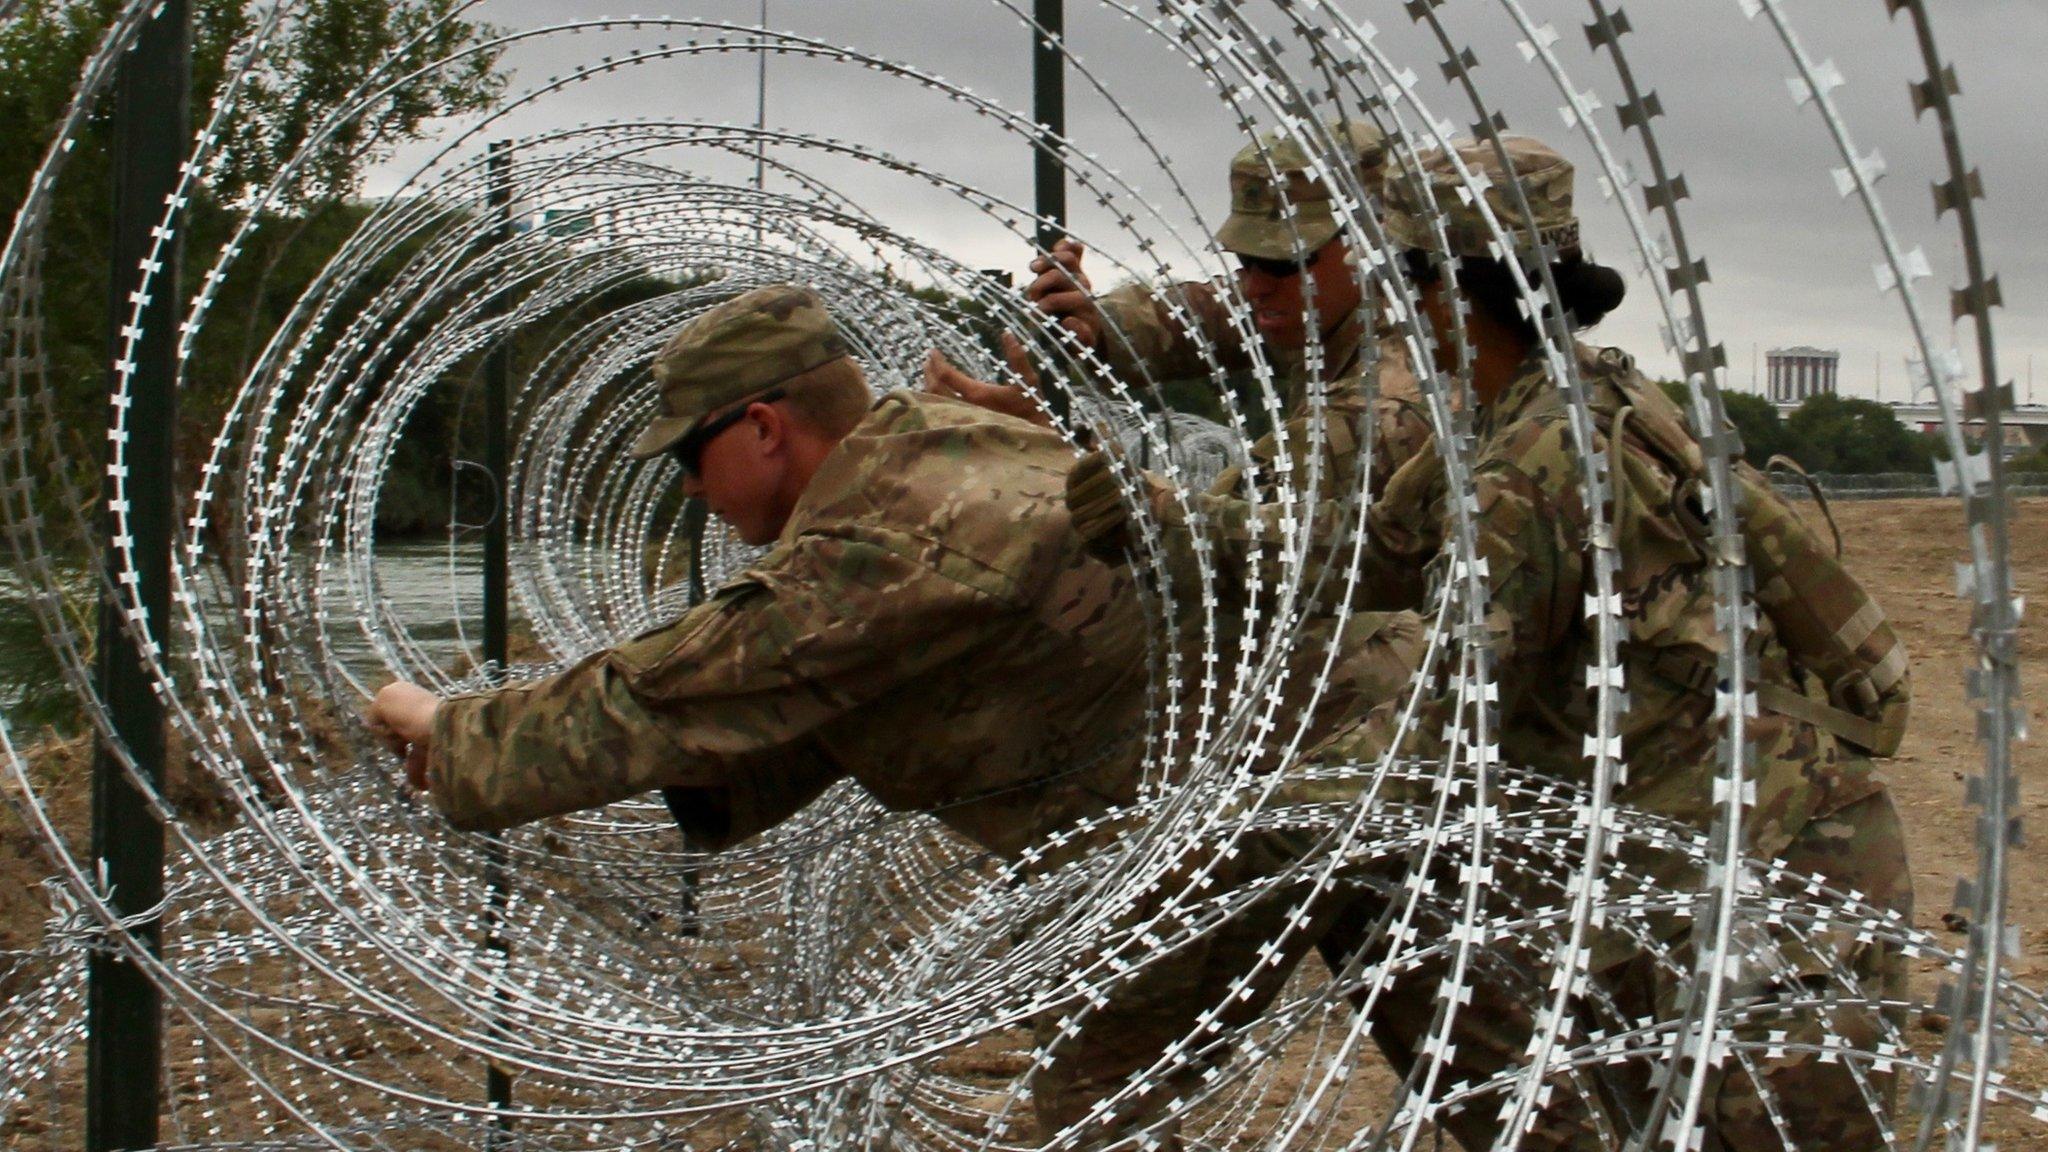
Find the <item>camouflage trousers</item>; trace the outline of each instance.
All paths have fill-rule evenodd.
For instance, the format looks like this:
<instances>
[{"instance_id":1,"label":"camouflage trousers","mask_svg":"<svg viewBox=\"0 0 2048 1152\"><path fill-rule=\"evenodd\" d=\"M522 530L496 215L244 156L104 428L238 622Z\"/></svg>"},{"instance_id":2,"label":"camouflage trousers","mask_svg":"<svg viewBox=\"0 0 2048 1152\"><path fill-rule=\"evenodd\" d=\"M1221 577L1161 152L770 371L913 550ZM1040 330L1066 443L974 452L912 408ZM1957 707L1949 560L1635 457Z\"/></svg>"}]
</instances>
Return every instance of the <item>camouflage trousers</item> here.
<instances>
[{"instance_id":1,"label":"camouflage trousers","mask_svg":"<svg viewBox=\"0 0 2048 1152\"><path fill-rule=\"evenodd\" d=\"M1032 1081L1033 1103L1041 1141L1065 1132L1071 1147L1177 1146L1174 1124L1157 1119L1230 1056L1226 1037L1255 1020L1276 997L1312 945L1333 971L1355 970L1388 903L1384 885L1365 882L1310 895L1284 886L1266 888L1216 929L1179 947L1083 1011L1045 1015L1036 1028L1047 1061ZM1828 1009L1793 1009L1736 1026L1735 1040L1761 1042L1767 1033L1786 1047L1780 1054L1751 1049L1713 1073L1702 1115L1706 1152L1822 1147L1843 1152L1883 1146L1865 1087L1888 1109L1891 1077L1867 1072L1861 1085L1847 1064L1798 1050L1832 1032L1859 1049L1873 1048L1881 1033L1880 1017L1862 1001L1838 1002ZM1449 1055L1436 1081L1445 1088L1507 1082L1526 1061L1535 1005L1544 1002L1547 971L1539 958L1490 946L1466 978L1466 1002L1451 1022ZM1859 890L1871 904L1910 913L1911 888L1901 831L1888 794L1880 792L1809 823L1780 856L1793 871L1826 877L1836 888ZM1654 1067L1641 1059L1555 1082L1547 1104L1510 1146L1529 1151L1617 1148L1648 1121ZM1822 989L1830 972L1852 973L1866 996L1897 1002L1904 993L1904 957L1851 931L1778 943L1791 978ZM1428 962L1396 975L1372 1005L1370 1033L1396 1073L1414 1070L1439 1015L1444 963ZM1645 953L1596 976L1602 1019L1585 1019L1584 1029L1673 1017L1692 958L1683 944L1658 959ZM1278 874L1301 859L1306 837L1260 832L1238 842L1239 851L1215 878L1226 885ZM1502 1123L1498 1091L1438 1111L1434 1123L1471 1152L1493 1147ZM1749 992L1746 1004L1800 990L1780 987ZM1106 1103L1136 1078L1144 1087L1112 1106Z\"/></svg>"},{"instance_id":2,"label":"camouflage trousers","mask_svg":"<svg viewBox=\"0 0 2048 1152\"><path fill-rule=\"evenodd\" d=\"M1886 941L1860 939L1853 925L1839 929L1798 940L1773 930L1771 940L1788 974L1766 987L1747 992L1745 1001L1756 1005L1778 994L1822 1000L1838 983L1830 973L1849 973L1865 999L1840 999L1831 1007L1809 1006L1740 1023L1731 1030L1742 1051L1712 1074L1702 1111L1703 1152L1745 1152L1785 1147L1850 1152L1886 1147L1879 1113L1890 1113L1895 1077L1837 1059L1823 1060L1818 1050L1824 1035L1833 1034L1851 1048L1871 1052L1883 1038L1886 1023L1899 1027L1908 974L1904 954ZM1808 822L1779 856L1793 872L1826 877L1836 889L1859 891L1875 908L1896 910L1910 923L1914 895L1903 833L1890 794L1881 791ZM1641 956L1611 973L1607 982L1619 1011L1638 1018L1675 1016L1683 981ZM1638 1112L1647 1094L1648 1069L1630 1065L1635 1083L1620 1085L1627 1112ZM1880 1012L1868 1002L1879 998L1892 1006ZM1681 949L1677 958L1689 966L1690 949ZM1600 1147L1580 1141L1560 1147Z\"/></svg>"}]
</instances>

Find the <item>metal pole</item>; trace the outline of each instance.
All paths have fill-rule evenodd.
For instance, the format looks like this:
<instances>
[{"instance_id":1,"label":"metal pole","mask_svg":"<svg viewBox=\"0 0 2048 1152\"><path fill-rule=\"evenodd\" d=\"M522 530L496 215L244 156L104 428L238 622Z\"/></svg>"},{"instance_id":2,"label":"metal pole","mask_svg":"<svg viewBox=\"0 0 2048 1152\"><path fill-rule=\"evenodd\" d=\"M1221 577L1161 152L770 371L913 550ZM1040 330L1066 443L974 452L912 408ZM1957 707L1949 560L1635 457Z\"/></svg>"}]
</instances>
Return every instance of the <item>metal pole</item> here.
<instances>
[{"instance_id":1,"label":"metal pole","mask_svg":"<svg viewBox=\"0 0 2048 1152\"><path fill-rule=\"evenodd\" d=\"M484 658L495 667L493 678L500 677L508 661L509 519L509 438L510 340L500 336L486 361L485 467L493 479L497 505L486 526L484 548ZM505 141L491 143L487 160L489 206L496 219L495 240L501 246L512 238L510 150ZM487 314L499 318L507 310L502 295L491 298Z\"/></svg>"},{"instance_id":2,"label":"metal pole","mask_svg":"<svg viewBox=\"0 0 2048 1152\"><path fill-rule=\"evenodd\" d=\"M1058 147L1066 132L1064 86L1065 65L1063 0L1035 0L1035 17L1038 27L1034 33L1033 67L1034 89L1034 119L1040 133L1035 152L1035 208L1040 220L1037 239L1040 247L1048 249L1066 234L1066 195L1064 162Z\"/></svg>"},{"instance_id":3,"label":"metal pole","mask_svg":"<svg viewBox=\"0 0 2048 1152\"><path fill-rule=\"evenodd\" d=\"M755 187L758 192L764 187L765 171L765 140L763 134L765 129L766 68L768 54L765 44L765 35L767 28L768 0L760 0L758 27L763 34L763 45L757 54L757 123Z\"/></svg>"},{"instance_id":4,"label":"metal pole","mask_svg":"<svg viewBox=\"0 0 2048 1152\"><path fill-rule=\"evenodd\" d=\"M144 28L121 66L115 93L113 207L109 316L111 345L130 359L124 486L137 597L156 636L163 637L170 610L170 561L174 520L175 388L180 239L174 234L158 249L155 232L176 189L188 142L189 13L185 0L168 0ZM158 1144L162 1037L160 994L144 973L126 958L97 950L88 958L86 1140L88 1152L149 1148ZM155 908L163 898L164 830L110 748L102 741L94 754L92 844L113 908L125 918ZM122 595L109 590L101 605L98 642L100 691L109 709L116 737L148 781L162 781L167 751L164 709L156 697L144 657L123 625ZM161 922L153 918L133 931L150 953L161 953ZM138 315L132 296L145 261L158 261ZM113 515L114 477L107 477L104 519L110 539L122 530ZM118 573L126 560L110 544L108 570ZM131 346L123 333L132 322L142 329Z\"/></svg>"},{"instance_id":5,"label":"metal pole","mask_svg":"<svg viewBox=\"0 0 2048 1152\"><path fill-rule=\"evenodd\" d=\"M509 548L510 484L509 399L511 368L511 335L501 333L486 360L485 467L493 478L496 506L484 532L484 654L492 682L502 681L509 662ZM485 876L488 892L484 923L486 948L498 954L500 966L509 962L510 943L500 930L508 901L505 848L495 836L488 839L485 850ZM500 247L513 238L511 155L508 142L496 140L490 144L487 165L489 207L495 218L494 239ZM509 1109L512 1099L511 1076L494 1060L487 1065L487 1097L494 1110ZM499 1148L510 1121L496 1116L486 1141L487 1148ZM499 318L508 311L503 296L498 294L489 300L488 315Z\"/></svg>"},{"instance_id":6,"label":"metal pole","mask_svg":"<svg viewBox=\"0 0 2048 1152\"><path fill-rule=\"evenodd\" d=\"M708 595L702 553L709 526L708 504L699 497L686 500L682 510L682 528L689 545L688 604L692 607L702 603ZM679 876L682 918L679 931L686 936L696 936L700 930L698 890L701 878L698 868L684 868ZM691 794L688 789L671 787L663 790L663 797L683 837L683 850L687 853L695 850L689 835L687 823Z\"/></svg>"},{"instance_id":7,"label":"metal pole","mask_svg":"<svg viewBox=\"0 0 2048 1152\"><path fill-rule=\"evenodd\" d=\"M766 47L766 37L768 10L768 0L760 0L758 26L762 35L762 46L757 53L757 81L756 166L753 185L758 193L765 186L765 125L766 69L768 54ZM763 242L764 227L757 212L756 233L756 245Z\"/></svg>"},{"instance_id":8,"label":"metal pole","mask_svg":"<svg viewBox=\"0 0 2048 1152\"><path fill-rule=\"evenodd\" d=\"M1039 135L1034 148L1035 210L1039 220L1036 239L1039 249L1048 251L1067 234L1065 166L1061 150L1066 131L1064 84L1065 70L1063 0L1034 0L1033 87L1033 111ZM1065 418L1070 408L1070 395L1065 387L1048 386L1044 396L1056 417Z\"/></svg>"}]
</instances>

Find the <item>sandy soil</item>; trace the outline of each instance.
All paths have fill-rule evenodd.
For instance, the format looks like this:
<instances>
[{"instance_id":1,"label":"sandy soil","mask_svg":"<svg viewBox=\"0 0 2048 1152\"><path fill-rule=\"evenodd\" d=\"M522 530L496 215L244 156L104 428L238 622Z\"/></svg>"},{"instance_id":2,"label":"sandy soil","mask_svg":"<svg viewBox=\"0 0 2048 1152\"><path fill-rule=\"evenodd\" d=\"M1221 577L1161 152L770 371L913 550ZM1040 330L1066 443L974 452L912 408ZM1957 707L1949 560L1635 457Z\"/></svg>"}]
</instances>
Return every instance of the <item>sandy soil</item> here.
<instances>
[{"instance_id":1,"label":"sandy soil","mask_svg":"<svg viewBox=\"0 0 2048 1152\"><path fill-rule=\"evenodd\" d=\"M1968 539L1957 504L1948 500L1837 502L1834 512L1845 536L1847 561L1882 603L1913 657L1914 710L1907 740L1886 773L1909 836L1915 879L1917 924L1959 948L1969 921L1954 910L1957 879L1977 873L1979 810L1965 803L1966 781L1984 771L1974 706L1966 694L1965 673L1975 662L1968 604L1957 597L1955 567L1969 558ZM2048 856L2025 844L2008 856L2010 922L2020 926L2022 950L2009 969L2023 984L2039 989L2044 979L2042 947L2048 932ZM2048 588L2048 499L2019 501L2010 536L2015 589L2024 598ZM2017 743L2013 758L2025 828L2048 816L2048 742ZM1985 1141L2007 1150L2048 1150L2048 1128L2008 1107L1994 1110ZM2035 612L2021 621L2019 656L2023 693L2041 691L2036 674L2048 652L2048 624ZM2015 1044L2007 1074L2020 1085L2048 1085L2048 1053L2036 1044ZM1914 1047L1931 1052L1945 1040L1949 1021L1930 1013L1915 1023ZM1915 976L1917 995L1929 1002L1943 975L1924 962Z\"/></svg>"},{"instance_id":2,"label":"sandy soil","mask_svg":"<svg viewBox=\"0 0 2048 1152\"><path fill-rule=\"evenodd\" d=\"M1973 659L1968 605L1956 596L1955 565L1968 557L1961 512L1953 501L1840 502L1834 508L1847 541L1847 560L1878 597L1913 654L1916 701L1911 733L1887 774L1911 837L1920 925L1959 947L1967 924L1951 916L1957 878L1976 873L1977 811L1964 803L1966 780L1982 771L1973 710L1965 694L1964 676ZM35 884L48 871L38 850L11 815L0 823L0 949L28 947L39 937L47 909ZM2048 856L2024 847L2010 858L2011 920L2022 926L2023 951L2011 968L2028 986L2042 984L2041 949L2048 926ZM2012 534L2015 581L2021 594L2048 588L2048 500L2021 501ZM84 782L88 753L74 744L46 758L37 771L53 788L65 830L83 844L89 792ZM77 1133L50 1130L52 1112L75 1118L75 1110L41 1103L0 1119L0 1148L76 1147ZM2015 754L2022 814L2048 813L2048 745L2022 743ZM2048 1148L2048 1128L2020 1117L1999 1114L1986 1135L2004 1149ZM2048 629L2038 617L2024 621L2019 652L2023 674L2044 666ZM2010 1076L2023 1084L2048 1084L2048 1056L2032 1046L2015 1049ZM1942 1044L1950 1022L1930 1013L1914 1023L1914 1047L1930 1052ZM1928 964L1916 976L1922 997L1930 999L1939 975ZM1014 1054L994 1054L993 1080L1015 1072ZM1273 1086L1275 1101L1292 1093L1284 1070Z\"/></svg>"}]
</instances>

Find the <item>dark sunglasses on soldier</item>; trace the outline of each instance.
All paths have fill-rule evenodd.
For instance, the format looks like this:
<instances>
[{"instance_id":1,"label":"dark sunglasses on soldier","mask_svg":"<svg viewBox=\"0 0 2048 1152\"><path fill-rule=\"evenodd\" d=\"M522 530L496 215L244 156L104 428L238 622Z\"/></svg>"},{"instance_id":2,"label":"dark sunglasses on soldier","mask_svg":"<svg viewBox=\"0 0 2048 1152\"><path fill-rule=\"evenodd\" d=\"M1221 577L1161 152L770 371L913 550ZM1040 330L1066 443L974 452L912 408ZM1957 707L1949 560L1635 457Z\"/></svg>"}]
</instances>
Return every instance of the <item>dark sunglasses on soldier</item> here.
<instances>
[{"instance_id":1,"label":"dark sunglasses on soldier","mask_svg":"<svg viewBox=\"0 0 2048 1152\"><path fill-rule=\"evenodd\" d=\"M1246 256L1241 252L1237 252L1237 266L1248 273L1262 273L1279 281L1300 275L1330 245L1326 242L1299 260L1275 260L1266 256Z\"/></svg>"},{"instance_id":2,"label":"dark sunglasses on soldier","mask_svg":"<svg viewBox=\"0 0 2048 1152\"><path fill-rule=\"evenodd\" d=\"M723 414L691 429L670 451L688 476L699 479L703 453L713 439L744 418L754 404L773 403L786 397L786 391L778 386L749 399Z\"/></svg>"},{"instance_id":3,"label":"dark sunglasses on soldier","mask_svg":"<svg viewBox=\"0 0 2048 1152\"><path fill-rule=\"evenodd\" d=\"M1303 259L1287 260L1259 257L1242 254L1235 254L1240 266L1244 271L1254 271L1275 279L1286 279L1300 275L1308 264L1316 258L1313 253Z\"/></svg>"}]
</instances>

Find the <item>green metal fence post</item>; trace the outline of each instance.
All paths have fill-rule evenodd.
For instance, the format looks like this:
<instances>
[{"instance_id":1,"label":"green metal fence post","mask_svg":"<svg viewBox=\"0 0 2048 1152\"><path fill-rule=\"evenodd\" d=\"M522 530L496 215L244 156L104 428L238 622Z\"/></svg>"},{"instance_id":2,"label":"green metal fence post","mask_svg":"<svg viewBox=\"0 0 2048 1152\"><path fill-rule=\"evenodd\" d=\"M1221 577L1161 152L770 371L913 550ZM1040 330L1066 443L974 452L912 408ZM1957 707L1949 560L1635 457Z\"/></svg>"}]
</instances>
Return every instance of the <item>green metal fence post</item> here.
<instances>
[{"instance_id":1,"label":"green metal fence post","mask_svg":"<svg viewBox=\"0 0 2048 1152\"><path fill-rule=\"evenodd\" d=\"M121 479L108 475L105 488L109 570L118 576L130 560L110 541L124 531L129 537L137 597L153 635L164 640L170 611L170 564L174 518L175 381L179 300L179 239L175 234L158 242L166 208L176 191L188 147L189 13L184 0L166 0L124 59L115 86L113 210L109 312L111 362L125 358L130 364ZM91 1152L147 1148L158 1143L162 1046L159 990L130 959L96 951L88 959L86 1109L86 1149ZM164 829L110 747L103 742L94 754L92 847L112 906L124 918L145 913L163 900ZM147 660L123 625L125 592L111 587L102 603L98 628L99 685L118 740L147 780L162 781L167 753L165 713L152 685ZM152 953L161 949L161 922L151 919L134 932ZM144 264L154 261L145 299L134 297ZM129 502L125 525L113 514L116 493Z\"/></svg>"},{"instance_id":2,"label":"green metal fence post","mask_svg":"<svg viewBox=\"0 0 2048 1152\"><path fill-rule=\"evenodd\" d=\"M509 663L509 575L510 461L509 396L511 381L511 337L501 332L486 359L485 468L492 477L496 503L484 532L484 655L493 683L502 682ZM509 963L510 945L501 928L509 897L506 851L501 841L493 835L486 844L485 875L488 892L484 923L486 948L497 954L501 967ZM494 218L494 242L503 247L513 238L511 153L507 141L493 141L489 147L487 163L487 203ZM510 1074L494 1061L487 1065L487 1098L494 1111L508 1109L513 1099ZM501 1116L495 1118L485 1146L499 1148L510 1122ZM486 310L490 316L503 316L508 309L502 294L491 296Z\"/></svg>"}]
</instances>

